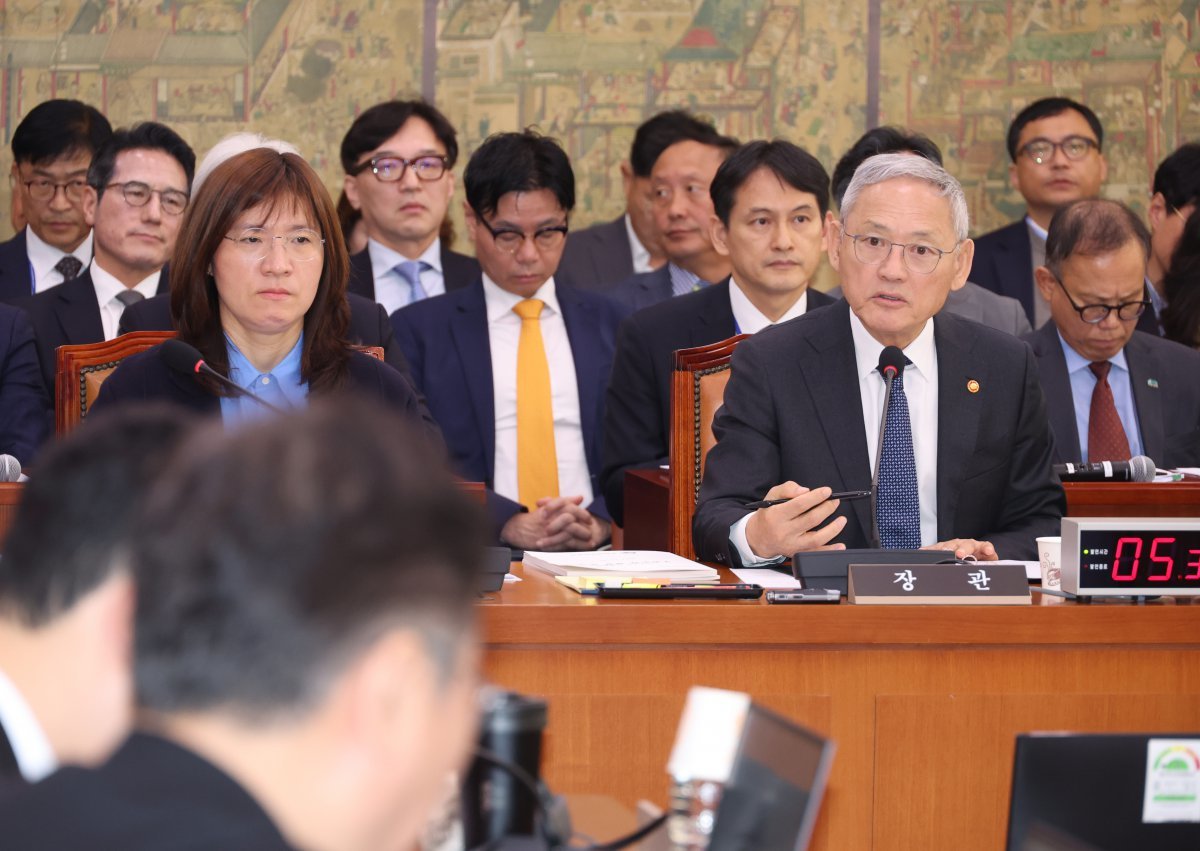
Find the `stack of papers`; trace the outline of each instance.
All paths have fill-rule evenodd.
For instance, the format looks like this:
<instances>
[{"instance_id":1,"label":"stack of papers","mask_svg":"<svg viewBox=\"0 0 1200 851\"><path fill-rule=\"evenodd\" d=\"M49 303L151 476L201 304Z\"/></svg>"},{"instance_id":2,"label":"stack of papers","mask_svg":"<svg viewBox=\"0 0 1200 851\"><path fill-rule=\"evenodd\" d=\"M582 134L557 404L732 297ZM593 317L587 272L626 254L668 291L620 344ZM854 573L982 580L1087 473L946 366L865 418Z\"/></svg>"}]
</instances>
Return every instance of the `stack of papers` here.
<instances>
[{"instance_id":1,"label":"stack of papers","mask_svg":"<svg viewBox=\"0 0 1200 851\"><path fill-rule=\"evenodd\" d=\"M557 576L659 579L672 583L719 582L718 570L667 552L632 550L610 550L606 551L573 553L525 552L523 561L524 565Z\"/></svg>"}]
</instances>

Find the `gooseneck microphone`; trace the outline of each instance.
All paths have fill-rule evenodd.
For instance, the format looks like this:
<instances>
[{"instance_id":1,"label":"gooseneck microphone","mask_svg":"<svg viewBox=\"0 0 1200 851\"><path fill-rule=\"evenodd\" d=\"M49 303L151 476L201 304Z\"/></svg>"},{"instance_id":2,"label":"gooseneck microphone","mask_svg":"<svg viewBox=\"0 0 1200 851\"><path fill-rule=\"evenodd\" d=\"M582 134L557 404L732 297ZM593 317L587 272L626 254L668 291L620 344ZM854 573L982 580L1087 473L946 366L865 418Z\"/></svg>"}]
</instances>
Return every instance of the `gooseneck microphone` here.
<instances>
[{"instance_id":1,"label":"gooseneck microphone","mask_svg":"<svg viewBox=\"0 0 1200 851\"><path fill-rule=\"evenodd\" d=\"M901 372L906 364L906 359L901 349L895 346L887 346L881 351L877 369L884 378L886 386L878 435L876 456L872 476L870 501L871 519L871 547L880 550L881 546L878 524L877 505L878 479L884 441L887 417L890 404L890 394L894 380Z\"/></svg>"},{"instance_id":2,"label":"gooseneck microphone","mask_svg":"<svg viewBox=\"0 0 1200 851\"><path fill-rule=\"evenodd\" d=\"M1052 465L1053 472L1064 482L1091 482L1108 481L1131 482L1152 482L1156 474L1156 463L1146 455L1138 455L1126 461L1108 461L1085 464L1068 463Z\"/></svg>"},{"instance_id":3,"label":"gooseneck microphone","mask_svg":"<svg viewBox=\"0 0 1200 851\"><path fill-rule=\"evenodd\" d=\"M177 373L197 378L202 374L212 378L238 395L251 399L275 413L284 414L283 410L240 386L208 365L199 350L187 343L176 338L172 338L163 342L161 346L162 357L170 369Z\"/></svg>"}]
</instances>

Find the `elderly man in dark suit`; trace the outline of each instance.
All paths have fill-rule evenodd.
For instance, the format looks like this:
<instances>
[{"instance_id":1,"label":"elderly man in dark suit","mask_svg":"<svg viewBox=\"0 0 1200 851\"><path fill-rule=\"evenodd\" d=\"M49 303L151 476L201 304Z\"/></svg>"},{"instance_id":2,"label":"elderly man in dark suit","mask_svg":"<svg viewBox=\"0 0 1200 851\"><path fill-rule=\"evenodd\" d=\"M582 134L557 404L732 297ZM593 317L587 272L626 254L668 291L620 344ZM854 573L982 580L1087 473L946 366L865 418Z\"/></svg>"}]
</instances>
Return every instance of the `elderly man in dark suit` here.
<instances>
[{"instance_id":1,"label":"elderly man in dark suit","mask_svg":"<svg viewBox=\"0 0 1200 851\"><path fill-rule=\"evenodd\" d=\"M1033 557L1035 536L1056 533L1064 507L1063 491L1051 471L1052 440L1032 353L1016 338L952 315L937 315L949 292L965 283L973 258L965 197L957 181L936 164L917 156L888 154L870 158L855 173L829 241L831 259L843 284L846 300L755 336L736 349L723 406L713 423L717 444L710 453L693 526L696 549L702 558L743 565L771 563L799 551L832 547L935 547L983 559ZM829 499L832 491L871 489L886 384L878 369L885 346L900 349L904 366L891 384L886 437L881 448L874 517L866 500L843 504ZM743 506L763 498L789 501L752 512Z\"/></svg>"},{"instance_id":2,"label":"elderly man in dark suit","mask_svg":"<svg viewBox=\"0 0 1200 851\"><path fill-rule=\"evenodd\" d=\"M46 393L39 367L38 355L32 329L25 314L16 307L0 304L0 454L13 455L24 467L31 462L38 448L49 434L51 425L51 402Z\"/></svg>"},{"instance_id":3,"label":"elderly man in dark suit","mask_svg":"<svg viewBox=\"0 0 1200 851\"><path fill-rule=\"evenodd\" d=\"M829 205L829 178L818 160L787 141L756 141L739 148L719 168L710 188L716 218L712 238L717 251L728 257L734 272L725 281L639 311L621 324L605 413L605 466L602 478L606 501L615 520L622 524L625 471L664 464L669 450L671 391L674 350L719 342L740 333L754 333L805 314L809 310L833 303L833 298L808 287L823 258L826 232L824 217Z\"/></svg>"},{"instance_id":4,"label":"elderly man in dark suit","mask_svg":"<svg viewBox=\"0 0 1200 851\"><path fill-rule=\"evenodd\" d=\"M477 150L466 167L467 225L482 267L482 276L464 289L406 307L391 316L395 332L461 475L485 483L496 535L506 544L526 549L591 549L609 538L609 515L599 484L604 394L611 366L617 325L627 312L606 297L556 285L555 275L575 198L574 176L566 153L552 140L529 131L495 135Z\"/></svg>"},{"instance_id":5,"label":"elderly man in dark suit","mask_svg":"<svg viewBox=\"0 0 1200 851\"><path fill-rule=\"evenodd\" d=\"M1039 290L1051 309L1052 321L1026 338L1034 349L1056 442L1056 462L1122 461L1143 453L1164 467L1200 466L1200 351L1134 329L1139 317L1149 308L1143 286L1151 236L1139 218L1119 201L1079 201L1060 210L1050 223L1045 265L1036 271Z\"/></svg>"}]
</instances>

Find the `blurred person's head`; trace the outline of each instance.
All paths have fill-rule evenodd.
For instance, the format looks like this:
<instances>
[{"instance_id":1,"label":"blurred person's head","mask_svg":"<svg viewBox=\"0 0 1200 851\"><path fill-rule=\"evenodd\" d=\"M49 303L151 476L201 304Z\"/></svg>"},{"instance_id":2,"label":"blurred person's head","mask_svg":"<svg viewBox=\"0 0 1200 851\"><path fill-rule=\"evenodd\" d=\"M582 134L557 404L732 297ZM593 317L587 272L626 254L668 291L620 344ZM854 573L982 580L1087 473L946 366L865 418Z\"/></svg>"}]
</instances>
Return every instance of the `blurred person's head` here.
<instances>
[{"instance_id":1,"label":"blurred person's head","mask_svg":"<svg viewBox=\"0 0 1200 851\"><path fill-rule=\"evenodd\" d=\"M48 447L40 456L37 470L27 483L0 560L0 669L18 687L61 764L94 764L104 759L126 735L132 718L132 622L135 592L127 555L130 539L138 533L137 509L189 426L187 417L169 406L129 406L91 416L74 432Z\"/></svg>"},{"instance_id":2,"label":"blurred person's head","mask_svg":"<svg viewBox=\"0 0 1200 851\"><path fill-rule=\"evenodd\" d=\"M1200 217L1194 214L1189 216L1184 224L1176 249L1170 260L1169 268L1162 282L1167 304L1162 317L1165 334L1169 338L1195 348L1200 348Z\"/></svg>"},{"instance_id":3,"label":"blurred person's head","mask_svg":"<svg viewBox=\"0 0 1200 851\"><path fill-rule=\"evenodd\" d=\"M1057 209L1077 200L1096 198L1107 175L1107 164L1102 153L1103 128L1096 114L1087 106L1067 98L1051 97L1039 100L1025 107L1010 124L1007 136L1007 148L1011 161L1010 180L1026 201L1028 213L1039 226L1046 228Z\"/></svg>"},{"instance_id":4,"label":"blurred person's head","mask_svg":"<svg viewBox=\"0 0 1200 851\"><path fill-rule=\"evenodd\" d=\"M1161 162L1154 175L1151 200L1147 213L1151 235L1151 246L1147 275L1154 284L1161 284L1171 265L1171 258L1175 253L1185 229L1185 224L1192 216L1200 199L1200 143L1188 143L1181 146Z\"/></svg>"},{"instance_id":5,"label":"blurred person's head","mask_svg":"<svg viewBox=\"0 0 1200 851\"><path fill-rule=\"evenodd\" d=\"M13 175L16 192L20 195L19 210L30 230L48 245L68 253L75 250L86 238L90 230L83 208L88 169L94 154L112 133L111 124L98 110L77 100L55 99L36 105L18 124L12 135Z\"/></svg>"},{"instance_id":6,"label":"blurred person's head","mask_svg":"<svg viewBox=\"0 0 1200 851\"><path fill-rule=\"evenodd\" d=\"M469 159L464 174L466 228L483 272L502 289L526 297L532 296L556 271L563 252L570 214L575 204L575 178L569 159L557 141L528 129L521 132L500 133L489 137Z\"/></svg>"},{"instance_id":7,"label":"blurred person's head","mask_svg":"<svg viewBox=\"0 0 1200 851\"><path fill-rule=\"evenodd\" d=\"M1150 242L1149 234L1144 224L1127 206L1115 201L1092 199L1073 203L1061 209L1052 219L1047 238L1045 265L1035 270L1035 280L1043 298L1049 303L1052 319L1064 341L1081 356L1092 362L1108 361L1121 350L1133 334L1139 317L1145 308L1145 271Z\"/></svg>"},{"instance_id":8,"label":"blurred person's head","mask_svg":"<svg viewBox=\"0 0 1200 851\"><path fill-rule=\"evenodd\" d=\"M281 154L288 153L300 155L299 149L289 142L268 137L260 133L243 131L228 134L209 149L196 167L191 189L192 196L196 195L205 181L215 168L235 155L258 148L267 148Z\"/></svg>"},{"instance_id":9,"label":"blurred person's head","mask_svg":"<svg viewBox=\"0 0 1200 851\"><path fill-rule=\"evenodd\" d=\"M362 220L361 212L350 204L343 190L339 195L336 206L339 222L348 253L352 256L365 249L368 241L365 225Z\"/></svg>"},{"instance_id":10,"label":"blurred person's head","mask_svg":"<svg viewBox=\"0 0 1200 851\"><path fill-rule=\"evenodd\" d=\"M134 286L163 267L172 253L189 199L189 191L195 167L195 153L180 136L167 126L154 122L145 122L126 129L119 129L100 147L90 165L84 199L85 218L94 231L93 251L96 264L127 286Z\"/></svg>"},{"instance_id":11,"label":"blurred person's head","mask_svg":"<svg viewBox=\"0 0 1200 851\"><path fill-rule=\"evenodd\" d=\"M333 404L318 401L303 412L229 432L215 426L195 435L167 468L146 509L132 556L139 587L136 621L136 677L138 702L150 727L198 753L237 779L295 847L333 849L408 848L422 827L430 806L441 799L445 775L462 765L475 737L477 649L473 605L483 542L483 518L408 425L392 414L357 400Z\"/></svg>"},{"instance_id":12,"label":"blurred person's head","mask_svg":"<svg viewBox=\"0 0 1200 851\"><path fill-rule=\"evenodd\" d=\"M844 195L857 168L867 159L878 154L891 153L909 153L919 155L939 165L943 164L941 152L937 145L926 136L891 126L880 126L867 131L849 148L836 164L831 177L831 189L834 205L840 209Z\"/></svg>"}]
</instances>

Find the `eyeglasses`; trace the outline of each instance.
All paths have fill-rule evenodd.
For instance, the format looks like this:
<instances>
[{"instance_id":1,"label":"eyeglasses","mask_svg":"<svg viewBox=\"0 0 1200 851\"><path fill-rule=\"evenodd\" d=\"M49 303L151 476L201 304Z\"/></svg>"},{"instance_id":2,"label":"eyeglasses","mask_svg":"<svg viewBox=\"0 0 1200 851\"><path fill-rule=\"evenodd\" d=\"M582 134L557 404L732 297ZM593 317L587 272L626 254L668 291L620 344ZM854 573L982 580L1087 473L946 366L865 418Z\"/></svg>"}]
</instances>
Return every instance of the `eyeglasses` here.
<instances>
[{"instance_id":1,"label":"eyeglasses","mask_svg":"<svg viewBox=\"0 0 1200 851\"><path fill-rule=\"evenodd\" d=\"M384 182L396 182L402 179L406 169L410 168L419 180L432 181L442 178L447 166L447 157L440 155L423 155L410 160L394 156L380 156L355 166L349 173L353 176L360 174L369 167L377 180Z\"/></svg>"},{"instance_id":2,"label":"eyeglasses","mask_svg":"<svg viewBox=\"0 0 1200 851\"><path fill-rule=\"evenodd\" d=\"M179 190L170 189L160 190L153 189L146 184L138 181L129 181L122 183L111 183L107 185L106 189L117 187L121 188L124 199L130 206L142 207L148 204L152 195L159 194L161 209L171 215L180 215L185 211L189 200L189 195Z\"/></svg>"},{"instance_id":3,"label":"eyeglasses","mask_svg":"<svg viewBox=\"0 0 1200 851\"><path fill-rule=\"evenodd\" d=\"M1098 144L1092 140L1082 136L1070 136L1060 142L1055 142L1042 138L1034 139L1021 148L1021 152L1041 165L1052 159L1056 150L1061 149L1067 160L1076 161L1086 156L1092 148L1099 148Z\"/></svg>"},{"instance_id":4,"label":"eyeglasses","mask_svg":"<svg viewBox=\"0 0 1200 851\"><path fill-rule=\"evenodd\" d=\"M504 228L494 229L479 215L475 217L489 233L497 247L511 254L515 254L521 247L527 239L532 239L535 246L542 251L546 251L555 249L562 245L568 233L568 224L538 229L531 235L518 230Z\"/></svg>"},{"instance_id":5,"label":"eyeglasses","mask_svg":"<svg viewBox=\"0 0 1200 851\"><path fill-rule=\"evenodd\" d=\"M274 235L262 228L247 228L234 236L225 235L223 238L234 243L235 249L248 260L263 260L270 254L275 240L280 240L288 257L297 262L310 262L322 256L325 241L318 232L310 229L298 229L282 235Z\"/></svg>"},{"instance_id":6,"label":"eyeglasses","mask_svg":"<svg viewBox=\"0 0 1200 851\"><path fill-rule=\"evenodd\" d=\"M890 255L893 247L900 247L904 265L910 271L921 274L930 274L936 269L942 256L957 251L958 243L949 252L924 243L897 243L875 235L856 235L843 230L843 235L850 238L853 242L855 256L861 263L873 265L885 262Z\"/></svg>"},{"instance_id":7,"label":"eyeglasses","mask_svg":"<svg viewBox=\"0 0 1200 851\"><path fill-rule=\"evenodd\" d=\"M1136 320L1143 314L1150 301L1146 300L1122 303L1118 305L1094 304L1079 306L1075 301L1060 279L1055 274L1055 279L1066 296L1070 304L1079 315L1082 321L1089 324L1098 324L1102 322L1115 310L1119 320L1128 322Z\"/></svg>"},{"instance_id":8,"label":"eyeglasses","mask_svg":"<svg viewBox=\"0 0 1200 851\"><path fill-rule=\"evenodd\" d=\"M52 200L57 193L58 189L63 189L65 197L72 201L79 200L87 184L85 179L78 178L62 182L58 182L45 178L38 177L27 181L22 181L33 199L44 202Z\"/></svg>"}]
</instances>

